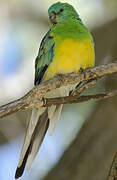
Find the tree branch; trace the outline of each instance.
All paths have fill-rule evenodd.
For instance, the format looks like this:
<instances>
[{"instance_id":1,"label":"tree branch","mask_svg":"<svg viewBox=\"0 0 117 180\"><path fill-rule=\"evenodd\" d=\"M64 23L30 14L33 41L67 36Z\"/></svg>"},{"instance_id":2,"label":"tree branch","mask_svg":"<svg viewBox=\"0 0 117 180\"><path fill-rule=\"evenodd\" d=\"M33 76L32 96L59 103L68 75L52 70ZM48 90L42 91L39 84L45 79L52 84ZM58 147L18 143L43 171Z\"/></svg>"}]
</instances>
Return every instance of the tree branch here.
<instances>
[{"instance_id":1,"label":"tree branch","mask_svg":"<svg viewBox=\"0 0 117 180\"><path fill-rule=\"evenodd\" d=\"M98 100L110 98L114 96L117 96L117 90L114 91L106 93L99 94L93 95L89 95L83 96L85 95L78 97L79 96L75 96L69 97L71 96L66 97L54 98L45 99L45 105L42 105L46 107L53 105L66 104L79 103L91 100Z\"/></svg>"},{"instance_id":2,"label":"tree branch","mask_svg":"<svg viewBox=\"0 0 117 180\"><path fill-rule=\"evenodd\" d=\"M42 83L38 86L35 87L23 97L17 100L7 104L0 107L0 118L18 111L26 110L43 106L49 106L53 104L60 104L75 103L82 102L90 100L98 99L102 99L111 97L117 95L117 91L111 92L106 94L106 93L96 95L84 96L77 96L80 94L87 88L91 85L95 83L96 83L97 79L99 79L106 75L112 74L117 72L117 62L113 63L112 63L105 65L101 65L103 66L96 67L89 69L84 70L83 72L74 73L63 75L58 75L53 78ZM62 86L72 85L73 84L77 84L84 81L87 83L85 83L76 90L71 96L67 97L58 98L44 99L45 94L50 91L54 89L58 88Z\"/></svg>"},{"instance_id":3,"label":"tree branch","mask_svg":"<svg viewBox=\"0 0 117 180\"><path fill-rule=\"evenodd\" d=\"M117 178L117 152L116 152L114 157L113 160L109 173L107 180L116 180Z\"/></svg>"}]
</instances>

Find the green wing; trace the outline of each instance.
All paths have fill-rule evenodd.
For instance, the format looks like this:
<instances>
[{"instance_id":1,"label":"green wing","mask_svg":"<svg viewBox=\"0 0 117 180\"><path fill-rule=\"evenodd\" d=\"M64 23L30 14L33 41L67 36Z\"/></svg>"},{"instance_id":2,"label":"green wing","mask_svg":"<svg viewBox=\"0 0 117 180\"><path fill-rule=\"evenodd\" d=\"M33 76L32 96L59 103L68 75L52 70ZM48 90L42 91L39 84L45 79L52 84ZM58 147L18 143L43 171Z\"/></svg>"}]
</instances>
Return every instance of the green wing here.
<instances>
[{"instance_id":1,"label":"green wing","mask_svg":"<svg viewBox=\"0 0 117 180\"><path fill-rule=\"evenodd\" d=\"M51 31L49 30L43 39L40 46L38 55L35 61L35 78L34 83L35 85L39 85L42 80L45 73L47 69L53 58L54 54L54 48L55 42L54 44L54 39L51 35L50 37L50 33Z\"/></svg>"}]
</instances>

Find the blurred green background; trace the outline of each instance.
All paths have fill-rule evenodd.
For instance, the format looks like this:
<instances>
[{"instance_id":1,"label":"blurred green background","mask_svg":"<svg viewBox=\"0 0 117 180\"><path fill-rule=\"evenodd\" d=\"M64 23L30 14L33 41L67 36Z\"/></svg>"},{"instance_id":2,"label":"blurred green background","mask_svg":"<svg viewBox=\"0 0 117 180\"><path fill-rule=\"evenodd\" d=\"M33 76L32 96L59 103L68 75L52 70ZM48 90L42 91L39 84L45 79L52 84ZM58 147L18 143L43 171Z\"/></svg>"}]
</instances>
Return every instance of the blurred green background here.
<instances>
[{"instance_id":1,"label":"blurred green background","mask_svg":"<svg viewBox=\"0 0 117 180\"><path fill-rule=\"evenodd\" d=\"M114 100L109 100L98 102L93 102L71 105L66 105L63 110L62 115L55 132L53 136L46 135L45 139L30 171L25 171L22 180L41 180L39 179L56 180L76 179L83 180L102 180L107 176L113 153L117 148L117 142L115 141L117 137L116 128L117 123L116 119L117 115L116 110L117 104L117 100L115 97ZM33 87L34 73L34 64L38 51L40 42L43 37L49 28L48 17L47 11L49 6L58 1L52 0L24 0L0 0L0 106L22 96ZM87 27L91 30L94 37L96 53L96 65L108 63L117 60L117 0L70 0L62 1L60 2L67 2L73 5L77 10L81 18ZM14 178L15 171L18 161L25 131L27 123L30 117L31 112L27 111L11 115L0 120L0 180L9 180ZM104 79L87 92L90 94L111 89L117 87L116 76L114 75ZM76 164L76 160L78 157L77 166Z\"/></svg>"}]
</instances>

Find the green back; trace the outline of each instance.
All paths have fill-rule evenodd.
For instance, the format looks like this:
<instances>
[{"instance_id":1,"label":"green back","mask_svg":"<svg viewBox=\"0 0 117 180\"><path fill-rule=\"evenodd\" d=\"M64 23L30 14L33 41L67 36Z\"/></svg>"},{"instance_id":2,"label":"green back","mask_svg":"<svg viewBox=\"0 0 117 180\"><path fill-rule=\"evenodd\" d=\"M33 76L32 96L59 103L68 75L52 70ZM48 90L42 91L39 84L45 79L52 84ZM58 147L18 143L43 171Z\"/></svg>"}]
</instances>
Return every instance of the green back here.
<instances>
[{"instance_id":1,"label":"green back","mask_svg":"<svg viewBox=\"0 0 117 180\"><path fill-rule=\"evenodd\" d=\"M48 66L52 60L52 59L54 55L54 45L55 45L53 37L50 36L50 30L49 30L43 39L40 46L38 55L35 62L35 79L34 83L35 85L39 85L42 80L43 77L45 72L48 67Z\"/></svg>"}]
</instances>

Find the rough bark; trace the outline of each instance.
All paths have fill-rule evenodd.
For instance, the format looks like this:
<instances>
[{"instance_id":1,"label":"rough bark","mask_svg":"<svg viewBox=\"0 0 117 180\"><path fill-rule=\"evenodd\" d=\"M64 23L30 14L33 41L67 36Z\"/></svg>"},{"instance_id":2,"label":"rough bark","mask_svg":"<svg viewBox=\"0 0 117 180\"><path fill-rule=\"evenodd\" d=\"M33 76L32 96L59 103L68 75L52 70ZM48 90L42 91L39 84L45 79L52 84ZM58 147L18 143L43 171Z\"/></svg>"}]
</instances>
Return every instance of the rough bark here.
<instances>
[{"instance_id":1,"label":"rough bark","mask_svg":"<svg viewBox=\"0 0 117 180\"><path fill-rule=\"evenodd\" d=\"M92 83L96 82L97 79L99 79L105 75L107 75L112 74L117 72L117 62L113 63L111 63L109 64L96 67L95 67L91 69L87 69L84 71L79 73L73 74L74 73L63 75L59 75L49 80L42 83L38 86L35 87L23 97L13 102L7 104L0 107L0 117L4 117L5 116L13 113L19 111L31 109L36 108L43 106L49 106L53 104L65 104L70 103L83 102L91 99L92 101L93 97L88 97L88 98L84 96L81 100L81 97L77 97L76 94L79 94L91 84L92 85L91 81ZM76 92L75 96L71 96L64 98L58 99L60 98L50 99L44 99L45 94L49 91L62 86L65 86L79 83L84 81L86 81L86 87L85 84L83 89L81 86L80 91L78 91L76 90L77 93ZM111 97L117 94L115 92L108 94L109 95L106 94L105 98L110 97L110 94L111 94ZM100 100L102 98L104 98L104 94L100 95L98 95ZM95 100L97 96L94 96L94 98Z\"/></svg>"}]
</instances>

